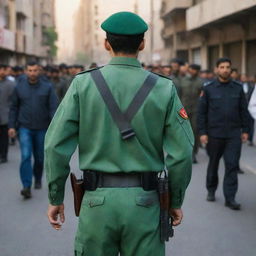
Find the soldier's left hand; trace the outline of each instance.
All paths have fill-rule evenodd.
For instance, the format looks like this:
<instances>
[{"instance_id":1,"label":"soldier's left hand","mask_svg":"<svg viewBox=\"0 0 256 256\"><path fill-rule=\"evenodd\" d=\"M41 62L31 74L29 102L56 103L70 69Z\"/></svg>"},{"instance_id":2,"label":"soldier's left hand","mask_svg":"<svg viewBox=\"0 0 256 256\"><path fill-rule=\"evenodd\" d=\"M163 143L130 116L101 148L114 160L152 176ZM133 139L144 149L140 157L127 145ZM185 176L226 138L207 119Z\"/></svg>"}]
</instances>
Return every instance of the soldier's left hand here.
<instances>
[{"instance_id":1,"label":"soldier's left hand","mask_svg":"<svg viewBox=\"0 0 256 256\"><path fill-rule=\"evenodd\" d=\"M53 228L57 230L60 230L62 225L63 224L65 220L64 209L64 204L63 204L56 206L49 204L47 213L48 219Z\"/></svg>"},{"instance_id":2,"label":"soldier's left hand","mask_svg":"<svg viewBox=\"0 0 256 256\"><path fill-rule=\"evenodd\" d=\"M243 143L247 141L249 136L248 133L242 133L241 138L241 139Z\"/></svg>"}]
</instances>

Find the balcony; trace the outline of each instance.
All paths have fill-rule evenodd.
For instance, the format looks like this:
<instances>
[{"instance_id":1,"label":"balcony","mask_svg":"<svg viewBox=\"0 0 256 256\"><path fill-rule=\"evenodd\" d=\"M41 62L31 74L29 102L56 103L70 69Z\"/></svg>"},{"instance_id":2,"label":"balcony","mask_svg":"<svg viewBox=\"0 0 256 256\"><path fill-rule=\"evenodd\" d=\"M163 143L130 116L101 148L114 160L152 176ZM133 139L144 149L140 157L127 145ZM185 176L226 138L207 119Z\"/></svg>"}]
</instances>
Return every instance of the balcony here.
<instances>
[{"instance_id":1,"label":"balcony","mask_svg":"<svg viewBox=\"0 0 256 256\"><path fill-rule=\"evenodd\" d=\"M249 8L254 7L256 6L256 1L254 0L246 0L240 1L228 0L222 1L224 0L205 0L205 1L190 8L186 11L186 18L187 30L193 30L201 27L208 24L225 17L228 16L232 15L238 12L243 11Z\"/></svg>"},{"instance_id":2,"label":"balcony","mask_svg":"<svg viewBox=\"0 0 256 256\"><path fill-rule=\"evenodd\" d=\"M16 12L19 13L25 17L29 16L28 13L29 15L29 11L33 10L31 8L33 7L30 7L28 0L18 0L20 1L16 1Z\"/></svg>"},{"instance_id":3,"label":"balcony","mask_svg":"<svg viewBox=\"0 0 256 256\"><path fill-rule=\"evenodd\" d=\"M25 51L26 36L25 36L24 32L20 31L17 31L16 34L16 51L20 53L24 53Z\"/></svg>"},{"instance_id":4,"label":"balcony","mask_svg":"<svg viewBox=\"0 0 256 256\"><path fill-rule=\"evenodd\" d=\"M6 49L7 50L14 51L15 49L15 36L14 32L11 31L3 28L0 28L0 48Z\"/></svg>"},{"instance_id":5,"label":"balcony","mask_svg":"<svg viewBox=\"0 0 256 256\"><path fill-rule=\"evenodd\" d=\"M163 8L161 12L161 16L164 17L168 15L177 10L181 10L186 9L192 6L192 0L165 0L163 3Z\"/></svg>"}]
</instances>

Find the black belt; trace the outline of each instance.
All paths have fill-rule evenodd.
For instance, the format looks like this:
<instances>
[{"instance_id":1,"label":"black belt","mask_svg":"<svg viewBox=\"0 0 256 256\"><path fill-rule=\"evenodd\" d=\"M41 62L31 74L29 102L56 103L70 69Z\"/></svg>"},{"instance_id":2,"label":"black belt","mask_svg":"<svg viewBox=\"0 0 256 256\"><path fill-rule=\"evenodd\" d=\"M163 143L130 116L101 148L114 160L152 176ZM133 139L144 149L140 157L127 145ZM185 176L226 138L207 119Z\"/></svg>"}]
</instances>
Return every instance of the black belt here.
<instances>
[{"instance_id":1,"label":"black belt","mask_svg":"<svg viewBox=\"0 0 256 256\"><path fill-rule=\"evenodd\" d=\"M122 172L116 173L109 173L94 171L85 170L84 173L84 178L85 190L93 191L97 189L98 188L119 188L138 187L142 187L145 191L156 190L157 188L157 172L140 172L120 173Z\"/></svg>"}]
</instances>

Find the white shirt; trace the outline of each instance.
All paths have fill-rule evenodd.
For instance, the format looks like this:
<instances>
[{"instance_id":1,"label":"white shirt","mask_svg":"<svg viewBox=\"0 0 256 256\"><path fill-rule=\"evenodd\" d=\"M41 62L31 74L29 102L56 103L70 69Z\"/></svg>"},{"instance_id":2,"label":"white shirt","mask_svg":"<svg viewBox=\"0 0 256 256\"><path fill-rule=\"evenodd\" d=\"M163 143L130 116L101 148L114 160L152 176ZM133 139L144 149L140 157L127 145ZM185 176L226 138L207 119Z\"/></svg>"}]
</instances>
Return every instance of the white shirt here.
<instances>
[{"instance_id":1,"label":"white shirt","mask_svg":"<svg viewBox=\"0 0 256 256\"><path fill-rule=\"evenodd\" d=\"M256 120L256 87L255 87L250 100L249 104L248 109L252 117Z\"/></svg>"}]
</instances>

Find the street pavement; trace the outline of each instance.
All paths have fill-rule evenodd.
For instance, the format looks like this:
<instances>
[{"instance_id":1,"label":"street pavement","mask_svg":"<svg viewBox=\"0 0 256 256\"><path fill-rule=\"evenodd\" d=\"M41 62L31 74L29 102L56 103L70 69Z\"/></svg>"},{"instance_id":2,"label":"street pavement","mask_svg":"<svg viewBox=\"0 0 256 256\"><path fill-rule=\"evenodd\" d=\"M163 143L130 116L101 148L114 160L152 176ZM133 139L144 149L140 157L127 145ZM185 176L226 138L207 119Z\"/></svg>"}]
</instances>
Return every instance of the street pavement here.
<instances>
[{"instance_id":1,"label":"street pavement","mask_svg":"<svg viewBox=\"0 0 256 256\"><path fill-rule=\"evenodd\" d=\"M242 154L241 167L245 169L245 174L239 176L239 189L236 200L242 203L242 211L233 211L224 206L224 200L222 190L222 184L224 168L222 162L219 169L220 177L220 185L216 194L217 198L217 202L206 202L206 197L205 182L207 159L205 152L201 150L198 156L199 164L194 165L191 183L187 191L186 197L183 208L184 212L184 220L181 226L175 228L175 236L167 245L167 251L166 255L179 256L256 256L256 159L256 147L251 147L244 145ZM66 211L66 221L61 231L57 231L53 230L48 223L46 215L47 205L47 190L45 180L42 190L33 190L33 199L24 201L20 195L21 188L18 168L19 164L20 154L18 146L10 146L9 163L0 165L0 256L73 256L73 242L77 223L77 219L74 215L71 189L69 180L67 181L65 203ZM76 153L71 162L72 169L79 175Z\"/></svg>"}]
</instances>

